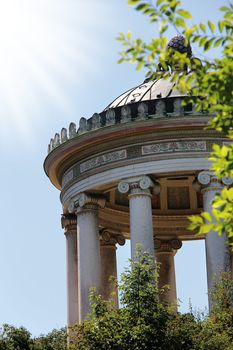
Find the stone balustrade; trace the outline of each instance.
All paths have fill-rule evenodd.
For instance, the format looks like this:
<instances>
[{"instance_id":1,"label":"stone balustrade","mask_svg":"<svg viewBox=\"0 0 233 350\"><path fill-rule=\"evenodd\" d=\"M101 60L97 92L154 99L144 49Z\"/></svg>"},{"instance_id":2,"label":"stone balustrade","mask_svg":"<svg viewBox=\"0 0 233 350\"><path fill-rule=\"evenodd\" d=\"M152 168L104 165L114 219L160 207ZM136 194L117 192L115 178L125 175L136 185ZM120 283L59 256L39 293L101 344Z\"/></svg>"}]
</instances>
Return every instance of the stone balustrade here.
<instances>
[{"instance_id":1,"label":"stone balustrade","mask_svg":"<svg viewBox=\"0 0 233 350\"><path fill-rule=\"evenodd\" d=\"M182 98L178 97L177 98L161 99L146 101L132 104L128 104L121 107L118 107L106 110L100 113L94 113L92 117L88 119L82 117L79 121L79 126L77 129L75 123L70 123L68 131L66 128L62 128L61 132L55 134L54 138L51 138L48 148L48 153L60 145L73 138L76 136L105 127L109 127L118 124L128 123L132 121L143 121L149 119L155 119L176 117L180 117L190 115L192 116L196 114L190 105L184 107L182 104ZM198 112L199 116L203 112Z\"/></svg>"}]
</instances>

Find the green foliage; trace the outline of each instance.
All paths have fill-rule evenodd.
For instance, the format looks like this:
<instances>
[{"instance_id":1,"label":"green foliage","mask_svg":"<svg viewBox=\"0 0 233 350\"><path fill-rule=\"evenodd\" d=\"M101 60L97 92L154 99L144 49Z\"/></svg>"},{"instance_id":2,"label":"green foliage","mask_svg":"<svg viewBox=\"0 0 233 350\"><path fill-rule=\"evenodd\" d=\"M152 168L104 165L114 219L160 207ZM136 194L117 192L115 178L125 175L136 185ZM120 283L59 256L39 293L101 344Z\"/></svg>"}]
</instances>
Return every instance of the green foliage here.
<instances>
[{"instance_id":1,"label":"green foliage","mask_svg":"<svg viewBox=\"0 0 233 350\"><path fill-rule=\"evenodd\" d=\"M221 278L214 286L211 296L213 306L210 315L203 318L199 315L195 316L192 311L186 314L176 313L173 309L162 304L159 300L162 292L157 287L158 267L147 253L139 253L135 262L131 261L131 267L123 274L119 288L121 297L122 308L115 309L112 302L105 301L92 290L90 294L92 309L89 319L78 325L69 329L70 342L68 349L73 350L201 350L233 350L233 281L227 273L222 274ZM30 333L23 327L18 328L7 325L3 325L0 332L0 350L67 350L67 337L65 329L54 330L47 335L42 335L36 338L32 338Z\"/></svg>"},{"instance_id":2,"label":"green foliage","mask_svg":"<svg viewBox=\"0 0 233 350\"><path fill-rule=\"evenodd\" d=\"M210 159L213 163L212 168L218 177L233 176L233 146L231 142L233 137L233 92L232 88L233 80L233 6L232 1L227 1L225 6L221 6L219 10L222 14L222 18L215 23L208 19L205 23L190 24L191 14L182 7L181 0L128 0L129 6L134 6L135 10L147 16L150 22L159 24L159 37L147 43L140 38L134 39L131 33L127 35L121 32L117 39L121 41L124 49L120 54L120 63L125 62L136 64L136 69L146 68L148 79L163 77L171 79L177 86L180 91L186 93L189 97L185 103L191 102L195 105L197 110L205 110L212 117L209 123L209 127L225 133L229 138L229 146L214 146ZM196 216L191 217L190 229L195 229L201 234L207 234L212 228L220 234L226 232L230 238L233 234L233 224L230 218L233 214L232 190L224 189L218 196L214 203L214 209L211 216L207 218L207 213L203 213L200 217ZM166 48L168 41L166 35L169 26L174 28L175 32L184 36L186 44L194 44L205 52L218 48L218 58L198 60L194 58L189 58L186 53L180 53ZM180 70L171 73L168 69L168 64L173 65L179 64ZM187 69L182 71L183 67Z\"/></svg>"},{"instance_id":3,"label":"green foliage","mask_svg":"<svg viewBox=\"0 0 233 350\"><path fill-rule=\"evenodd\" d=\"M131 261L131 267L125 271L121 280L120 289L122 308L116 310L111 303L105 301L99 296L91 291L92 312L89 319L73 329L73 341L69 349L78 350L189 350L232 350L233 338L233 281L229 275L225 273L215 285L211 295L213 306L211 315L203 317L194 315L192 311L187 314L180 314L160 303L159 298L161 292L157 287L158 268L147 253L139 253L135 262Z\"/></svg>"},{"instance_id":4,"label":"green foliage","mask_svg":"<svg viewBox=\"0 0 233 350\"><path fill-rule=\"evenodd\" d=\"M146 319L151 317L150 310L155 310L159 305L159 291L157 286L158 276L158 268L152 258L147 254L141 254L139 249L136 254L136 258L135 261L131 261L131 266L122 274L121 279L121 283L119 288L121 295L121 304L126 307L132 318L134 319L142 317Z\"/></svg>"},{"instance_id":5,"label":"green foliage","mask_svg":"<svg viewBox=\"0 0 233 350\"><path fill-rule=\"evenodd\" d=\"M219 178L221 178L225 176L228 176L233 178L233 144L226 146L219 147L221 146L215 144L213 147L213 150L211 154L210 160L213 161L212 170L214 170L216 174Z\"/></svg>"},{"instance_id":6,"label":"green foliage","mask_svg":"<svg viewBox=\"0 0 233 350\"><path fill-rule=\"evenodd\" d=\"M211 293L211 297L213 306L209 317L205 319L202 323L202 329L199 335L199 340L200 348L204 350L221 350L219 349L232 350L233 348L233 281L230 275L226 273L223 273L220 279L220 281L216 282Z\"/></svg>"},{"instance_id":7,"label":"green foliage","mask_svg":"<svg viewBox=\"0 0 233 350\"><path fill-rule=\"evenodd\" d=\"M32 345L31 334L23 327L18 328L5 324L1 327L0 332L0 350L30 350L32 349Z\"/></svg>"},{"instance_id":8,"label":"green foliage","mask_svg":"<svg viewBox=\"0 0 233 350\"><path fill-rule=\"evenodd\" d=\"M176 350L185 349L189 350L199 349L199 345L197 340L197 336L202 329L201 324L195 317L192 313L186 314L182 314L184 315L178 313L173 316L169 323L168 321L166 336L167 338L168 350Z\"/></svg>"},{"instance_id":9,"label":"green foliage","mask_svg":"<svg viewBox=\"0 0 233 350\"><path fill-rule=\"evenodd\" d=\"M189 230L197 230L197 233L201 235L208 233L211 230L218 232L220 236L226 232L230 240L233 236L233 227L232 223L233 211L233 188L228 189L224 188L218 196L217 194L212 204L213 208L211 215L207 212L203 212L198 216L194 215L189 217L191 222L189 226Z\"/></svg>"},{"instance_id":10,"label":"green foliage","mask_svg":"<svg viewBox=\"0 0 233 350\"><path fill-rule=\"evenodd\" d=\"M23 327L19 327L19 328L5 324L0 328L0 350L67 350L67 336L65 328L58 330L54 330L47 335L42 335L36 338L32 338L30 332Z\"/></svg>"},{"instance_id":11,"label":"green foliage","mask_svg":"<svg viewBox=\"0 0 233 350\"><path fill-rule=\"evenodd\" d=\"M110 350L115 349L119 350L140 349L140 350L167 349L166 338L166 324L171 317L172 313L159 302L159 291L156 284L158 274L156 265L151 257L146 253L141 254L139 252L136 261L131 261L131 267L124 272L119 286L122 308L117 310L113 307L112 303L106 302L99 296L94 297L91 293L92 309L91 319L82 323L76 331L77 336L70 348L82 350Z\"/></svg>"},{"instance_id":12,"label":"green foliage","mask_svg":"<svg viewBox=\"0 0 233 350\"><path fill-rule=\"evenodd\" d=\"M52 330L51 332L46 335L42 335L34 339L33 340L33 345L32 350L63 350L67 349L67 335L66 328L63 328L58 330L56 329Z\"/></svg>"}]
</instances>

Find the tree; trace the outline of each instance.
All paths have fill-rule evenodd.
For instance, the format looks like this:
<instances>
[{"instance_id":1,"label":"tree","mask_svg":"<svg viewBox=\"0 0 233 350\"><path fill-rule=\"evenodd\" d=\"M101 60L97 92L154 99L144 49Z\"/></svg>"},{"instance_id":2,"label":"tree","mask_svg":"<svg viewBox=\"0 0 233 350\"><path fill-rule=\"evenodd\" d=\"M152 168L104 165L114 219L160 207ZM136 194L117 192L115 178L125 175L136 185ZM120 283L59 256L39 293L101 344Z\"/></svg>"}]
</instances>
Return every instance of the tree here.
<instances>
[{"instance_id":1,"label":"tree","mask_svg":"<svg viewBox=\"0 0 233 350\"><path fill-rule=\"evenodd\" d=\"M32 341L30 332L29 332L23 327L16 328L16 327L5 324L1 327L0 332L0 350L30 350L32 345Z\"/></svg>"},{"instance_id":2,"label":"tree","mask_svg":"<svg viewBox=\"0 0 233 350\"><path fill-rule=\"evenodd\" d=\"M91 294L92 311L88 319L75 328L76 335L71 345L70 350L172 350L233 350L233 281L227 273L222 275L219 282L215 284L211 294L212 296L213 307L209 316L194 315L192 311L186 314L181 314L160 303L159 296L164 291L157 288L158 266L154 264L153 259L146 253L142 252L137 255L137 261L131 261L130 268L125 271L120 282L120 297L122 309L115 309L113 304L104 300L92 290Z\"/></svg>"},{"instance_id":3,"label":"tree","mask_svg":"<svg viewBox=\"0 0 233 350\"><path fill-rule=\"evenodd\" d=\"M202 323L202 329L198 336L201 349L206 350L218 350L220 349L233 350L233 281L228 273L223 273L221 276L219 281L215 283L211 292L211 297L213 305L212 309L209 316Z\"/></svg>"},{"instance_id":4,"label":"tree","mask_svg":"<svg viewBox=\"0 0 233 350\"><path fill-rule=\"evenodd\" d=\"M54 330L46 335L42 335L36 338L32 338L31 334L26 328L22 327L18 328L10 325L4 324L0 329L0 350L67 350L67 336L65 327L59 330Z\"/></svg>"},{"instance_id":5,"label":"tree","mask_svg":"<svg viewBox=\"0 0 233 350\"><path fill-rule=\"evenodd\" d=\"M50 332L46 335L42 335L38 337L33 339L33 346L32 350L66 350L67 348L67 335L66 328L62 328L60 329L55 329Z\"/></svg>"},{"instance_id":6,"label":"tree","mask_svg":"<svg viewBox=\"0 0 233 350\"><path fill-rule=\"evenodd\" d=\"M183 350L194 349L194 330L198 328L193 315L181 315L174 313L174 309L160 303L159 298L163 290L159 290L157 286L158 267L147 253L138 251L136 260L130 262L130 266L123 274L119 285L121 308L116 310L111 302L106 302L99 296L92 292L91 294L92 310L89 320L83 322L76 330L77 335L70 349L87 350L134 350L138 349L143 350Z\"/></svg>"},{"instance_id":7,"label":"tree","mask_svg":"<svg viewBox=\"0 0 233 350\"><path fill-rule=\"evenodd\" d=\"M192 312L185 314L176 313L173 309L159 302L159 298L164 289L158 290L157 283L159 268L148 254L144 252L138 252L137 261L131 261L130 267L124 272L119 286L122 308L115 309L113 302L105 301L93 289L90 293L92 311L88 319L81 324L74 327L72 341L69 345L69 350L191 350L233 350L233 281L227 273L222 274L220 280L215 284L211 294L213 305L210 315L203 317ZM0 332L0 350L67 350L66 329L54 330L46 335L42 335L36 338L32 338L30 333L23 327L18 328L4 324Z\"/></svg>"},{"instance_id":8,"label":"tree","mask_svg":"<svg viewBox=\"0 0 233 350\"><path fill-rule=\"evenodd\" d=\"M122 43L125 50L120 53L121 57L118 63L127 62L136 64L136 69L146 68L148 80L161 76L176 82L179 90L186 93L188 97L184 103L192 102L198 110L204 109L212 118L208 127L224 133L229 139L229 145L220 146L214 145L210 160L213 161L212 169L220 179L225 176L233 177L233 145L231 141L233 137L233 95L232 91L233 75L233 6L232 1L228 1L226 5L219 7L223 17L216 24L209 20L204 23L199 23L189 26L187 21L193 18L191 14L182 7L181 0L128 0L129 6L134 6L136 10L149 17L150 23L159 24L159 37L147 43L140 38L134 39L131 33L120 33L118 38ZM224 188L221 193L217 195L213 203L212 215L203 212L200 216L191 216L190 230L196 230L200 234L205 234L212 230L217 231L220 235L226 232L229 238L233 238L233 188ZM183 36L183 44L186 49L183 53L167 47L168 41L166 36L169 26L174 28L175 32ZM190 44L196 45L205 52L217 48L222 52L218 58L200 60L190 57ZM179 64L180 69L171 73L168 68L168 64L173 65Z\"/></svg>"}]
</instances>

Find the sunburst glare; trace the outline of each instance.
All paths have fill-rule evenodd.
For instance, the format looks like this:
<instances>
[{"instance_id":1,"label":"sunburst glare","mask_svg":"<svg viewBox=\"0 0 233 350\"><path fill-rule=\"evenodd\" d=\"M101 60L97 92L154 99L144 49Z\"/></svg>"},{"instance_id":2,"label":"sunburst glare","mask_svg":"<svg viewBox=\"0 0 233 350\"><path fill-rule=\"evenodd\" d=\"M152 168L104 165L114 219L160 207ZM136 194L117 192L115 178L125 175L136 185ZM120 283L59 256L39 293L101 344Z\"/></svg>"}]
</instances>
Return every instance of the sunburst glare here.
<instances>
[{"instance_id":1,"label":"sunburst glare","mask_svg":"<svg viewBox=\"0 0 233 350\"><path fill-rule=\"evenodd\" d=\"M40 102L40 98L45 97L57 104L59 109L63 109L67 113L71 112L71 102L65 88L67 83L71 82L75 75L79 77L80 82L86 72L94 69L93 62L90 62L91 52L95 40L93 36L93 26L97 25L94 14L98 11L95 0L91 0L87 2L70 0L0 0L0 45L1 49L0 62L0 119L1 123L0 136L1 140L6 139L7 135L7 125L11 127L11 133L20 133L24 138L29 136L34 123L36 123L38 116L36 109Z\"/></svg>"}]
</instances>

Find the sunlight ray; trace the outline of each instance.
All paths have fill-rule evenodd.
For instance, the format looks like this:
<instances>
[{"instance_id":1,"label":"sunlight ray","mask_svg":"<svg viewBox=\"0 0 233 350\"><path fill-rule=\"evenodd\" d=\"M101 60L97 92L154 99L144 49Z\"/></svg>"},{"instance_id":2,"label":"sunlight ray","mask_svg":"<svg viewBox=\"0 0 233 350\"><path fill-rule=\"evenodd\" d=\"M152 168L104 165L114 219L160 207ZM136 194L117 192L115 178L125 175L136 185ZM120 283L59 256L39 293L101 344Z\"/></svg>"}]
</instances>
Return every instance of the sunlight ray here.
<instances>
[{"instance_id":1,"label":"sunlight ray","mask_svg":"<svg viewBox=\"0 0 233 350\"><path fill-rule=\"evenodd\" d=\"M101 45L95 40L100 30L100 16L95 16L100 12L98 8L98 0L90 0L86 2L71 0L64 1L60 0L42 0L38 1L24 0L0 0L0 45L2 53L0 57L0 119L4 126L0 131L0 143L6 140L6 127L10 127L13 134L22 134L22 139L27 139L33 127L33 122L36 124L39 113L35 113L37 106L42 104L49 99L51 104L68 114L72 111L72 102L69 97L68 87L73 86L74 82L76 87L81 86L85 80L85 74L95 73L98 57L93 61L93 52L101 52Z\"/></svg>"}]
</instances>

